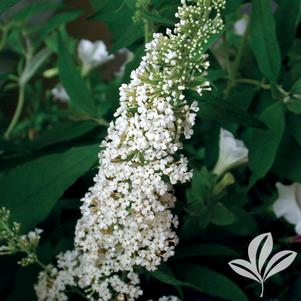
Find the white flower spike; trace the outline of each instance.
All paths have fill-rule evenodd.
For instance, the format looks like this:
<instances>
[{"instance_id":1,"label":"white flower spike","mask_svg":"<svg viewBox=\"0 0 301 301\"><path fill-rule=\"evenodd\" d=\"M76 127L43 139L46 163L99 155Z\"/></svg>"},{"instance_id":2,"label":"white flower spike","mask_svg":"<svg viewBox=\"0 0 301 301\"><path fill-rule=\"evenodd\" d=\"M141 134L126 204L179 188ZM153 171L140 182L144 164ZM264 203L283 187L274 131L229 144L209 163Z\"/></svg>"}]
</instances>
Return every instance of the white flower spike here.
<instances>
[{"instance_id":1,"label":"white flower spike","mask_svg":"<svg viewBox=\"0 0 301 301\"><path fill-rule=\"evenodd\" d=\"M290 185L284 185L280 183L276 184L279 196L273 206L274 213L278 218L282 217L286 219L288 223L295 225L295 230L297 234L301 234L301 183L294 183Z\"/></svg>"},{"instance_id":2,"label":"white flower spike","mask_svg":"<svg viewBox=\"0 0 301 301\"><path fill-rule=\"evenodd\" d=\"M188 160L181 154L177 154L183 147L182 141L191 137L198 107L196 102L190 103L184 93L187 88L200 92L209 88L194 77L205 77L209 64L204 49L208 39L222 29L223 23L220 10L224 7L225 0L212 0L210 7L206 0L198 0L178 8L177 16L180 20L173 31L167 30L166 35L159 33L153 35L153 40L146 45L146 53L139 66L131 75L131 82L120 87L120 103L115 115L116 119L110 123L107 136L102 143L102 150L99 155L100 168L94 179L94 184L83 199L81 210L82 215L77 223L75 235L75 249L58 256L57 267L49 267L48 271L40 273L38 283L35 287L39 301L61 301L69 299L66 291L72 287L80 288L90 301L113 301L120 300L135 301L142 293L137 267L142 267L150 271L156 270L159 265L173 255L178 239L175 230L179 221L172 211L176 201L173 191L173 184L188 182L193 175L188 166Z\"/></svg>"},{"instance_id":3,"label":"white flower spike","mask_svg":"<svg viewBox=\"0 0 301 301\"><path fill-rule=\"evenodd\" d=\"M216 175L220 176L226 172L226 171L231 169L237 166L244 164L248 162L248 150L243 141L236 139L235 138L232 133L222 128L220 132L219 149L219 155L218 160L215 166L213 171Z\"/></svg>"},{"instance_id":4,"label":"white flower spike","mask_svg":"<svg viewBox=\"0 0 301 301\"><path fill-rule=\"evenodd\" d=\"M101 41L97 41L93 42L85 39L81 39L78 45L78 55L83 65L83 69L86 73L90 71L90 70L103 64L109 61L114 58L114 55L109 55L107 48L104 42L100 40Z\"/></svg>"}]
</instances>

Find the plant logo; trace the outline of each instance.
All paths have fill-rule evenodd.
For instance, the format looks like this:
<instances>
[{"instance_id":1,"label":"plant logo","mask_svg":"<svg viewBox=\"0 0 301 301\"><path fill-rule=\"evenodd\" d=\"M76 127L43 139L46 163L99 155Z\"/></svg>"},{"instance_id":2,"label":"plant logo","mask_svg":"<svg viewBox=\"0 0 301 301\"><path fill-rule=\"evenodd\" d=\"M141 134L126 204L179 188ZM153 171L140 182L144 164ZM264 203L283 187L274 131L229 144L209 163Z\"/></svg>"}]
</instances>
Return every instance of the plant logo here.
<instances>
[{"instance_id":1,"label":"plant logo","mask_svg":"<svg viewBox=\"0 0 301 301\"><path fill-rule=\"evenodd\" d=\"M290 266L295 259L298 253L289 250L281 251L275 254L269 259L270 256L273 249L273 239L271 233L265 233L256 237L251 241L249 245L248 250L249 261L242 259L236 259L229 262L230 267L237 273L242 276L256 281L261 284L261 293L260 297L263 297L264 289L264 282L269 278Z\"/></svg>"}]
</instances>

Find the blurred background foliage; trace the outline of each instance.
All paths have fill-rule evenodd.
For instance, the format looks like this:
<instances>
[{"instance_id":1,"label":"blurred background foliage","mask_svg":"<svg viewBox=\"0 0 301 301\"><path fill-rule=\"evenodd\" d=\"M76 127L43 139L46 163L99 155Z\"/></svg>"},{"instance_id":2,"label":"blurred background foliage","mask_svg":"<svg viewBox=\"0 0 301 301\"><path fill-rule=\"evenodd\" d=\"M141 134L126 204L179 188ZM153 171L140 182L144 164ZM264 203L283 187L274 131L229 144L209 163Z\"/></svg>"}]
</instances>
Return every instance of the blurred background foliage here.
<instances>
[{"instance_id":1,"label":"blurred background foliage","mask_svg":"<svg viewBox=\"0 0 301 301\"><path fill-rule=\"evenodd\" d=\"M284 183L301 182L301 42L300 38L301 0L251 0L228 0L224 15L225 31L212 42L209 49L211 67L207 77L213 84L213 91L200 97L189 95L190 99L197 99L200 105L199 117L193 138L185 144L185 152L195 173L190 185L176 187L177 205L176 211L180 218L179 232L181 240L174 257L154 273L143 272L144 300L169 293L181 295L184 300L256 300L260 287L232 273L227 263L231 259L245 257L249 241L259 233L272 232L276 242L276 249L287 248L300 252L300 245L294 242L294 231L292 226L276 218L271 208L277 196L275 183L280 181ZM45 231L38 251L44 262L51 262L56 254L72 247L74 226L79 216L80 199L91 185L97 166L98 145L105 135L108 123L114 119L113 114L118 104L118 89L121 83L129 82L131 70L137 67L143 54L145 41L149 40L152 32L163 31L175 23L174 15L180 0L162 0L142 1L136 0L36 1L0 0L0 129L1 133L0 146L0 205L10 209L13 219L21 223L24 233L37 225ZM249 149L249 165L234 171L235 185L230 185L218 198L214 198L211 169L217 160L219 133L221 127L229 130L245 142ZM0 299L10 301L35 300L33 289L38 267L19 268L16 263L18 258L0 257ZM284 273L272 278L266 288L266 300L301 301L301 260L299 256L293 266ZM103 40L115 58L88 72L83 69L77 53L79 39ZM53 90L60 83L66 91L69 100L56 99ZM127 61L123 48L129 49L134 58Z\"/></svg>"}]
</instances>

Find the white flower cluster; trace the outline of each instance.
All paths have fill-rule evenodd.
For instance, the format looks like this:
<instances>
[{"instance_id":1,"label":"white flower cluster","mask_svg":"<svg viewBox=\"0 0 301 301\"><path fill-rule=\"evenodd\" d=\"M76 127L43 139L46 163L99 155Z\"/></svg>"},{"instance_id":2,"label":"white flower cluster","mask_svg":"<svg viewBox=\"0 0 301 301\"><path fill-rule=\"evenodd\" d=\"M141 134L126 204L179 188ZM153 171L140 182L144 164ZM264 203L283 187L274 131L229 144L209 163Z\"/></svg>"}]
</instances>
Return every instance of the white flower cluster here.
<instances>
[{"instance_id":1,"label":"white flower cluster","mask_svg":"<svg viewBox=\"0 0 301 301\"><path fill-rule=\"evenodd\" d=\"M224 0L212 0L210 7L207 0L197 0L194 5L183 4L177 14L181 21L176 26L174 32L167 30L167 35L155 34L153 41L146 45L146 54L137 70L132 72L130 83L122 85L120 89L120 106L115 114L116 120L110 124L107 137L101 145L104 150L99 155L100 169L95 178L95 183L83 200L82 215L76 226L75 249L59 256L57 268L49 267L49 271L40 273L38 285L35 286L39 301L67 300L66 290L76 286L91 300L107 301L112 300L135 300L142 294L136 267L143 267L150 271L155 270L159 264L173 255L178 239L174 229L178 225L177 217L170 212L176 202L173 193L173 184L187 182L192 175L187 166L187 158L175 153L182 148L181 137L190 138L198 109L197 103L189 104L185 97L184 90L193 89L201 93L203 89L209 89L209 83L203 79L209 65L203 52L209 37L222 29L220 10L224 4Z\"/></svg>"}]
</instances>

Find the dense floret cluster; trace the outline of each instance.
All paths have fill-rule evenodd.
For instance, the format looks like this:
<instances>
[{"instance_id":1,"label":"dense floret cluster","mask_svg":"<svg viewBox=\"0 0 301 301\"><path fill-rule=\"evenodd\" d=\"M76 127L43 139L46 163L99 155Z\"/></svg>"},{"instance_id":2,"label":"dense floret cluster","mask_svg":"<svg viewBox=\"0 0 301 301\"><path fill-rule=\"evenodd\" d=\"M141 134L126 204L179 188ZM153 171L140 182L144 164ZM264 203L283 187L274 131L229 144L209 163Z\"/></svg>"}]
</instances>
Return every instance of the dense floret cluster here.
<instances>
[{"instance_id":1,"label":"dense floret cluster","mask_svg":"<svg viewBox=\"0 0 301 301\"><path fill-rule=\"evenodd\" d=\"M201 94L203 90L210 89L209 84L205 79L206 71L209 65L204 51L209 38L221 30L222 22L220 11L224 5L224 0L215 0L209 1L199 0L188 2L182 1L183 6L179 8L177 16L180 20L173 31L167 30L166 35L155 33L153 39L146 47L146 54L137 70L132 72L130 84L122 84L120 91L120 106L115 114L116 120L110 124L107 137L101 145L102 150L99 155L100 168L93 186L84 198L81 209L82 215L76 226L75 241L75 249L59 255L57 267L49 266L47 271L40 273L38 283L35 287L39 301L68 300L67 293L73 286L79 288L89 300L107 301L112 300L134 300L142 294L139 284L139 277L135 270L137 266L143 267L150 271L155 270L161 262L173 255L178 239L174 230L178 225L177 217L170 212L176 202L173 193L173 184L187 182L193 176L187 165L187 158L176 153L182 149L181 137L190 138L193 133L193 127L198 109L197 103L189 104L185 97L184 91L188 89L196 91Z\"/></svg>"}]
</instances>

